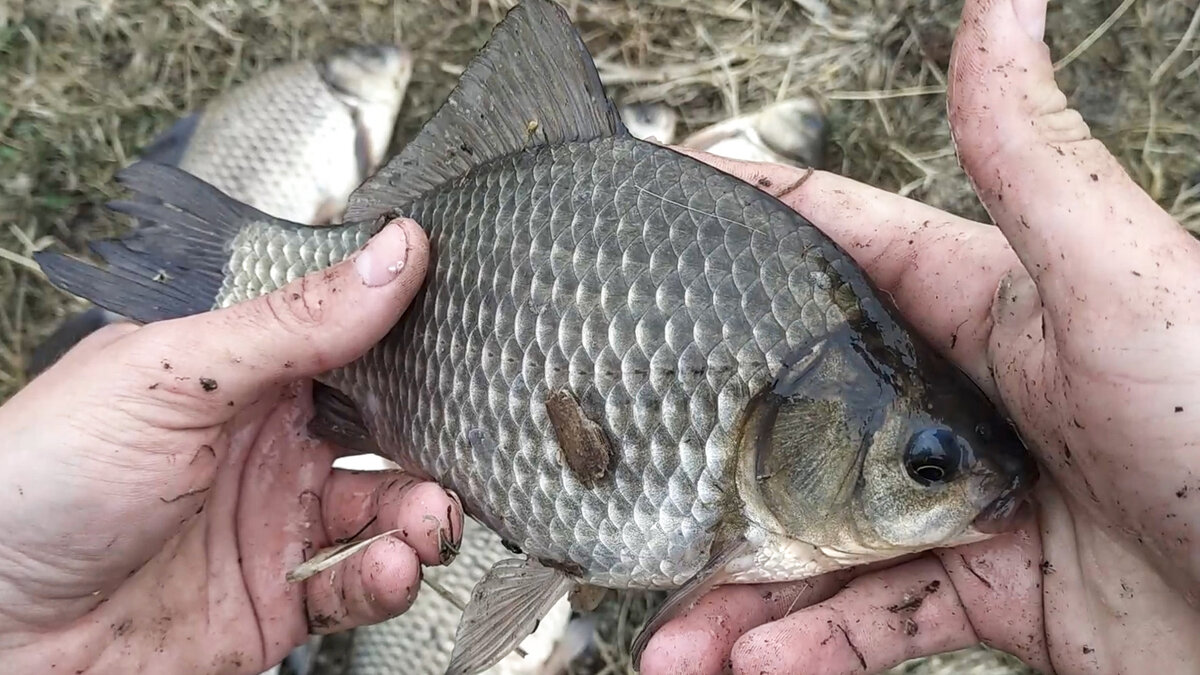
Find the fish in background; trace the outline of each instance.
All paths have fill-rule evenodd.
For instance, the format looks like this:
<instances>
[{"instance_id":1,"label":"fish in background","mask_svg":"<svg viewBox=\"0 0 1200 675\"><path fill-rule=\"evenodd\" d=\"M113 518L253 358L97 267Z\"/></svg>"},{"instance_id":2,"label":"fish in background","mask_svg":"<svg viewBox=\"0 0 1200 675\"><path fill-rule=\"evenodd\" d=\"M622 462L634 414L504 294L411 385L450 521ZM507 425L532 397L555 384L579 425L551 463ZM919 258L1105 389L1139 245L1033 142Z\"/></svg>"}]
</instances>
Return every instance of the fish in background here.
<instances>
[{"instance_id":1,"label":"fish in background","mask_svg":"<svg viewBox=\"0 0 1200 675\"><path fill-rule=\"evenodd\" d=\"M350 46L315 59L290 62L267 69L222 93L201 108L181 118L142 150L141 160L174 165L272 216L312 225L337 223L351 193L382 164L412 72L413 57L406 47L379 44ZM123 320L123 316L93 306L69 317L34 349L26 369L29 379L46 369L80 341L103 326Z\"/></svg>"},{"instance_id":2,"label":"fish in background","mask_svg":"<svg viewBox=\"0 0 1200 675\"><path fill-rule=\"evenodd\" d=\"M824 165L829 133L826 115L820 101L807 97L794 97L770 103L755 111L731 117L697 131L678 141L678 145L736 160L775 163L807 168L821 169ZM679 113L663 103L644 102L620 106L619 111L623 122L633 137L666 145L676 144Z\"/></svg>"},{"instance_id":3,"label":"fish in background","mask_svg":"<svg viewBox=\"0 0 1200 675\"><path fill-rule=\"evenodd\" d=\"M681 145L736 160L785 164L805 168L821 169L824 165L829 132L824 110L816 98L796 97L769 104L756 111L727 119L689 135L681 141Z\"/></svg>"},{"instance_id":4,"label":"fish in background","mask_svg":"<svg viewBox=\"0 0 1200 675\"><path fill-rule=\"evenodd\" d=\"M447 674L477 673L505 658L564 597L587 598L596 589L662 589L672 594L633 644L634 663L653 631L708 590L719 585L791 581L928 549L978 541L1008 530L1037 478L1037 466L1013 428L973 382L915 332L848 254L801 215L758 188L681 153L631 136L608 99L583 41L561 8L545 0L525 0L506 15L439 111L401 152L352 193L341 225L314 227L265 214L172 167L142 162L120 172L117 180L145 201L109 205L157 224L101 246L116 272L46 250L35 257L53 284L139 322L159 321L241 303L354 254L392 217L411 216L428 231L433 252L424 286L395 328L360 359L315 379L313 433L355 451L383 455L414 475L430 477L460 495L465 513L498 534L512 553L485 573L463 609ZM157 245L148 239L184 235L187 247ZM144 276L140 269L166 269L166 280Z\"/></svg>"}]
</instances>

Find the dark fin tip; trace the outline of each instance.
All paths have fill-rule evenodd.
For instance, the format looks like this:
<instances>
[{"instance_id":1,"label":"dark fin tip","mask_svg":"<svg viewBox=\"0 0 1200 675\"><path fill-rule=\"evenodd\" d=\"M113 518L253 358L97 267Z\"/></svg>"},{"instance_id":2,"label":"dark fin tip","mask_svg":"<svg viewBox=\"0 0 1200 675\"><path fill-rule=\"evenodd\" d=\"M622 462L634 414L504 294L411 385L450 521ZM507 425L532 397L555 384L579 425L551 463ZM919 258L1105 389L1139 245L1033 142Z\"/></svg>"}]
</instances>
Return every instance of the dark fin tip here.
<instances>
[{"instance_id":1,"label":"dark fin tip","mask_svg":"<svg viewBox=\"0 0 1200 675\"><path fill-rule=\"evenodd\" d=\"M117 201L109 205L113 210L133 215L140 220L137 228L123 237L96 241L89 245L107 264L107 269L55 252L43 251L34 257L53 285L110 311L142 323L196 314L211 309L223 282L230 243L243 228L254 222L271 222L300 227L269 216L231 198L195 176L171 166L140 161L116 173L116 181L135 193L137 201Z\"/></svg>"}]
</instances>

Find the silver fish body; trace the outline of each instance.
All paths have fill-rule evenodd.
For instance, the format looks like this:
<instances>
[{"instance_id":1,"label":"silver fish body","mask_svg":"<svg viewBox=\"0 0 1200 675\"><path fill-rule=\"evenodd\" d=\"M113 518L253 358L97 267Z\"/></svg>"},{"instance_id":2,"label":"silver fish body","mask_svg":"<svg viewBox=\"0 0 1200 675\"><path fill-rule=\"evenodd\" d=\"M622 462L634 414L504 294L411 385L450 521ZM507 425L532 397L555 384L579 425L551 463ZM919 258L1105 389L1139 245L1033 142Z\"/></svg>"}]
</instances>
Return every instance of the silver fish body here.
<instances>
[{"instance_id":1,"label":"silver fish body","mask_svg":"<svg viewBox=\"0 0 1200 675\"><path fill-rule=\"evenodd\" d=\"M324 378L354 400L382 452L407 470L432 477L458 493L469 511L532 558L566 564L585 583L613 587L671 588L680 584L704 566L722 521L739 514L737 473L739 427L754 396L768 390L800 346L860 323L878 333L897 366L917 367L918 350L849 257L792 210L739 180L667 149L623 137L533 149L480 168L431 195L394 210L424 224L435 252L425 291L388 337L353 364ZM364 244L374 229L366 223L328 230L291 230L268 224L247 228L237 237L218 307L243 302L344 257ZM565 462L545 405L551 391L572 391L589 418L602 421L615 455L610 477L587 487Z\"/></svg>"},{"instance_id":2,"label":"silver fish body","mask_svg":"<svg viewBox=\"0 0 1200 675\"><path fill-rule=\"evenodd\" d=\"M397 210L427 227L437 257L428 274L429 290L385 342L329 381L358 402L378 442L400 466L428 474L459 493L469 511L534 558L573 563L586 583L615 587L674 587L704 565L719 523L733 508L737 428L749 399L769 385L794 347L843 323L867 287L839 254L791 211L744 184L665 149L626 139L605 139L531 152L490 166L427 200ZM565 463L544 404L551 391L570 390L591 418L603 421L617 457L609 479L588 488ZM860 310L883 321L882 308L866 306Z\"/></svg>"}]
</instances>

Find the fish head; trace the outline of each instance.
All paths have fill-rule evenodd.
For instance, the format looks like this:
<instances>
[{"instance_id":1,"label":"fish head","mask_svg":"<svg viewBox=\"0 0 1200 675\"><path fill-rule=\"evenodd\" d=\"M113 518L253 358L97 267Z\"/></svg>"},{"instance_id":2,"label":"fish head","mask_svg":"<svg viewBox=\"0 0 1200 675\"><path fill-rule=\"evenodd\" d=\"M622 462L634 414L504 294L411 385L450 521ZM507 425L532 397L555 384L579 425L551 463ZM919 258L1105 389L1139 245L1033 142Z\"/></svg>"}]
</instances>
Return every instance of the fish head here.
<instances>
[{"instance_id":1,"label":"fish head","mask_svg":"<svg viewBox=\"0 0 1200 675\"><path fill-rule=\"evenodd\" d=\"M677 112L672 108L664 104L656 103L637 103L623 106L618 110L623 122L631 135L642 140L653 139L662 144L671 144L675 139L675 132L679 117Z\"/></svg>"},{"instance_id":2,"label":"fish head","mask_svg":"<svg viewBox=\"0 0 1200 675\"><path fill-rule=\"evenodd\" d=\"M746 515L776 537L809 545L828 557L855 564L886 559L907 553L976 541L1012 528L1038 475L1036 463L1014 429L969 377L929 349L921 346L903 351L848 329L798 353L769 388L753 398L744 418L740 444L739 491Z\"/></svg>"},{"instance_id":3,"label":"fish head","mask_svg":"<svg viewBox=\"0 0 1200 675\"><path fill-rule=\"evenodd\" d=\"M320 60L319 67L323 78L335 91L359 105L368 104L394 105L398 109L406 91L413 72L413 55L406 47L393 45L377 44L351 46L332 53Z\"/></svg>"},{"instance_id":4,"label":"fish head","mask_svg":"<svg viewBox=\"0 0 1200 675\"><path fill-rule=\"evenodd\" d=\"M818 167L823 165L826 146L830 132L825 113L819 101L812 98L794 98L778 102L762 110L757 116L755 128L759 136L768 148L788 159L798 162L803 166Z\"/></svg>"},{"instance_id":5,"label":"fish head","mask_svg":"<svg viewBox=\"0 0 1200 675\"><path fill-rule=\"evenodd\" d=\"M364 150L359 159L363 162L355 186L359 184L382 163L391 140L403 99L413 71L413 55L407 48L393 45L358 45L342 49L323 58L317 64L322 78L334 94L347 106L352 109L359 149Z\"/></svg>"}]
</instances>

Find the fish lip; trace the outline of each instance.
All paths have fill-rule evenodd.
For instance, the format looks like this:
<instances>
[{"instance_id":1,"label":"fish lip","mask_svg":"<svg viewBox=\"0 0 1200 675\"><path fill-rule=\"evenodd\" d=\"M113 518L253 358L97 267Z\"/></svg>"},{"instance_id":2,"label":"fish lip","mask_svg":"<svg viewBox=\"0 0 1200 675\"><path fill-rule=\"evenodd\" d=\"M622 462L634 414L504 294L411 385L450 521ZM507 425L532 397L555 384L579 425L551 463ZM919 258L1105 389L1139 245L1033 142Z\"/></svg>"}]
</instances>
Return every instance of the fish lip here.
<instances>
[{"instance_id":1,"label":"fish lip","mask_svg":"<svg viewBox=\"0 0 1200 675\"><path fill-rule=\"evenodd\" d=\"M985 534L997 534L1012 531L1027 513L1030 497L1039 477L1039 472L1035 462L1030 457L1021 470L1013 475L995 498L985 506L976 516L972 526L978 531Z\"/></svg>"}]
</instances>

